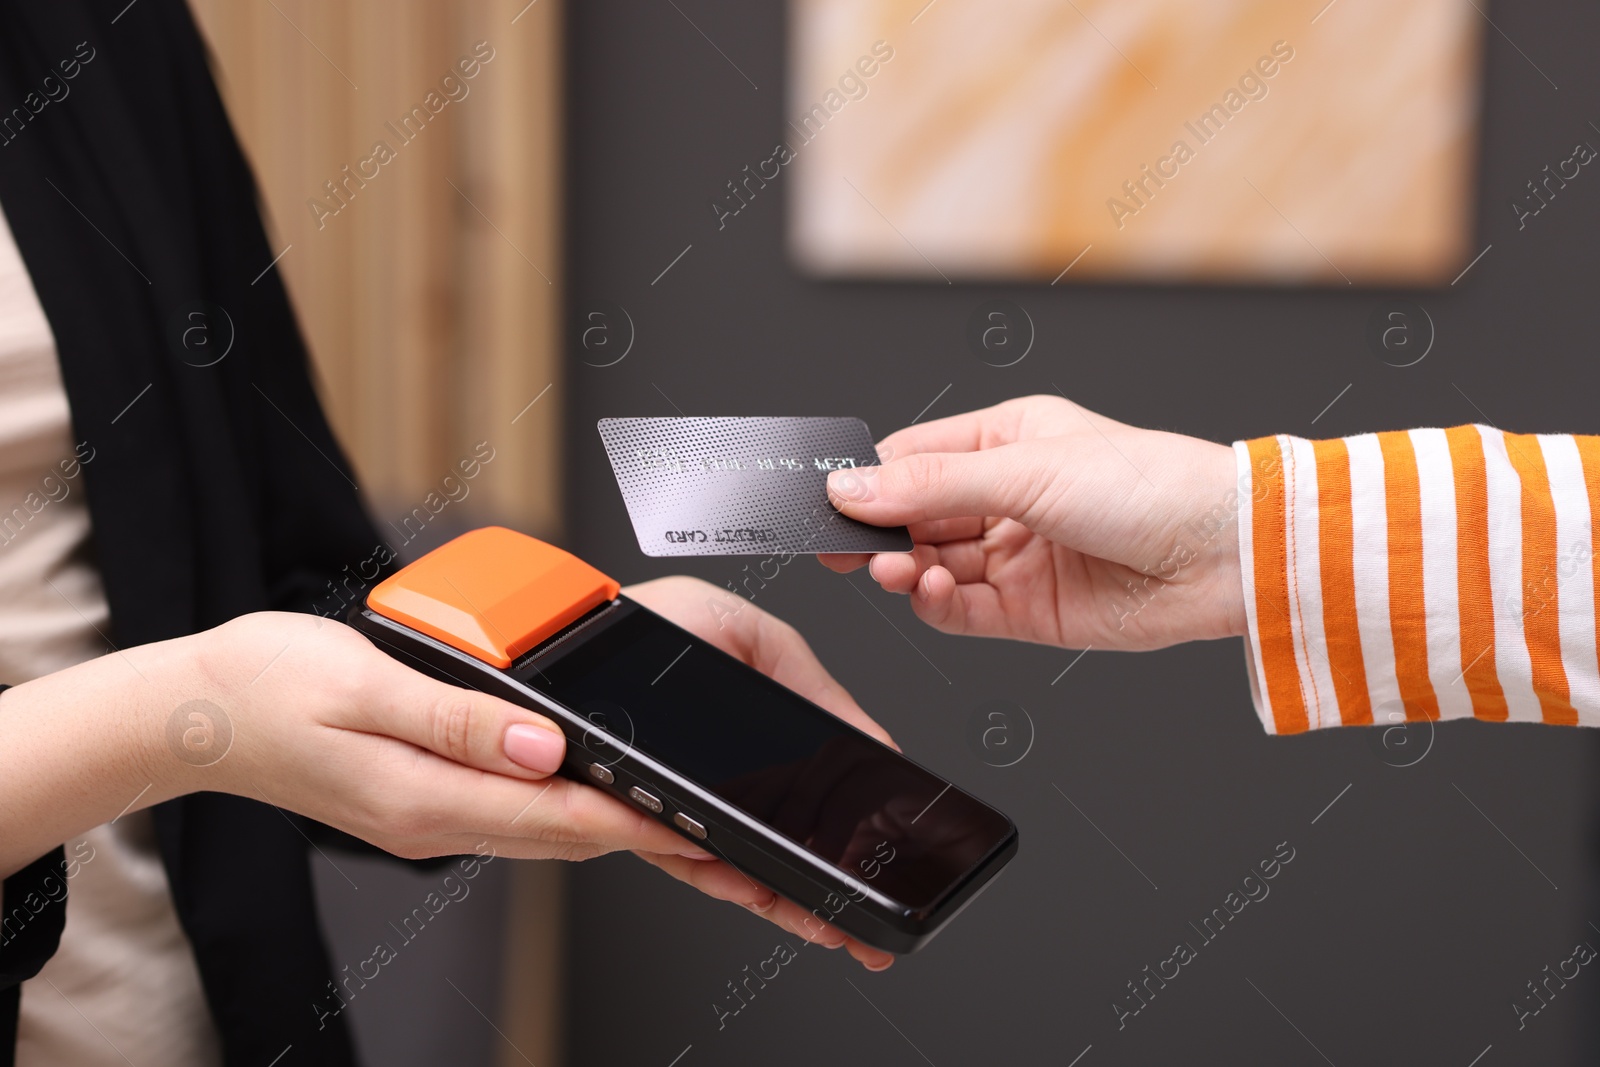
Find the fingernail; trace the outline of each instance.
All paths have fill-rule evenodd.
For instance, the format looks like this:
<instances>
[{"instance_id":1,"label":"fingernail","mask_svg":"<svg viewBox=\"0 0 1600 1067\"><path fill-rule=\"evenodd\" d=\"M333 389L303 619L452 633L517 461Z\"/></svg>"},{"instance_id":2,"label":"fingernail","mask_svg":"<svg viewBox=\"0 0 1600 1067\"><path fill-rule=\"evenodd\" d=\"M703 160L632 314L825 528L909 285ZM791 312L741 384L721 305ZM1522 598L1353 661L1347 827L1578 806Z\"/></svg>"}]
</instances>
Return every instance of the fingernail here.
<instances>
[{"instance_id":1,"label":"fingernail","mask_svg":"<svg viewBox=\"0 0 1600 1067\"><path fill-rule=\"evenodd\" d=\"M870 971L875 972L881 972L887 970L895 960L891 957L876 965L869 963L863 965Z\"/></svg>"},{"instance_id":2,"label":"fingernail","mask_svg":"<svg viewBox=\"0 0 1600 1067\"><path fill-rule=\"evenodd\" d=\"M931 570L924 572L918 582L917 589L921 596L925 599L931 597Z\"/></svg>"},{"instance_id":3,"label":"fingernail","mask_svg":"<svg viewBox=\"0 0 1600 1067\"><path fill-rule=\"evenodd\" d=\"M544 774L554 774L560 767L564 756L565 744L564 738L559 732L529 724L514 724L507 729L503 743L504 752L509 759L523 767Z\"/></svg>"},{"instance_id":4,"label":"fingernail","mask_svg":"<svg viewBox=\"0 0 1600 1067\"><path fill-rule=\"evenodd\" d=\"M847 935L836 929L830 929L819 935L816 942L830 949L837 949L845 945L848 940Z\"/></svg>"},{"instance_id":5,"label":"fingernail","mask_svg":"<svg viewBox=\"0 0 1600 1067\"><path fill-rule=\"evenodd\" d=\"M759 914L764 914L772 909L776 902L776 897L769 896L763 905L755 902L746 903L746 907L753 912Z\"/></svg>"},{"instance_id":6,"label":"fingernail","mask_svg":"<svg viewBox=\"0 0 1600 1067\"><path fill-rule=\"evenodd\" d=\"M842 501L857 503L868 502L875 499L875 490L877 467L864 467L851 470L835 471L828 475L828 489L831 496Z\"/></svg>"},{"instance_id":7,"label":"fingernail","mask_svg":"<svg viewBox=\"0 0 1600 1067\"><path fill-rule=\"evenodd\" d=\"M702 851L692 851L681 854L688 858L699 861L709 861L715 858L712 854Z\"/></svg>"}]
</instances>

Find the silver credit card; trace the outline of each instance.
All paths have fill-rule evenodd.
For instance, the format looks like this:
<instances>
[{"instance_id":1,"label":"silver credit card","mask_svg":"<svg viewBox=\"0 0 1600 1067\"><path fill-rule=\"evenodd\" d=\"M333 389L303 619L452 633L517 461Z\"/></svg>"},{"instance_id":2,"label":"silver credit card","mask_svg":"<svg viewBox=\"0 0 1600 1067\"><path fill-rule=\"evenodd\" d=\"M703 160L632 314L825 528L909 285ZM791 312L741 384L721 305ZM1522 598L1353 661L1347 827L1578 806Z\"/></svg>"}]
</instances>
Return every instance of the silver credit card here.
<instances>
[{"instance_id":1,"label":"silver credit card","mask_svg":"<svg viewBox=\"0 0 1600 1067\"><path fill-rule=\"evenodd\" d=\"M913 541L904 527L874 527L840 515L829 502L825 484L830 471L877 465L878 459L868 427L859 419L843 417L653 417L601 419L597 427L644 553L651 556L909 552Z\"/></svg>"}]
</instances>

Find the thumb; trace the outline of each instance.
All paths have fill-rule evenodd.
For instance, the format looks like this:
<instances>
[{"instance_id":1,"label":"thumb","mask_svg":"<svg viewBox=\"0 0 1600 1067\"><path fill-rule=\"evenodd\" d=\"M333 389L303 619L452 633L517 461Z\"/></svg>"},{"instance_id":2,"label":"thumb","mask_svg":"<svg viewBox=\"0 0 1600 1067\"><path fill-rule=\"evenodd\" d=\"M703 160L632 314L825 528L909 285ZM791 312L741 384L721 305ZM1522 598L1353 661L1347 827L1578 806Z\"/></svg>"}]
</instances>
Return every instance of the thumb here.
<instances>
[{"instance_id":1,"label":"thumb","mask_svg":"<svg viewBox=\"0 0 1600 1067\"><path fill-rule=\"evenodd\" d=\"M974 452L913 454L876 466L833 472L827 481L830 500L845 516L876 525L903 525L930 520L975 516L1012 518L1025 523L1051 481L1054 469L1046 456L1030 440Z\"/></svg>"},{"instance_id":2,"label":"thumb","mask_svg":"<svg viewBox=\"0 0 1600 1067\"><path fill-rule=\"evenodd\" d=\"M557 772L565 756L566 740L559 726L548 718L488 694L455 687L416 674L409 685L394 686L395 698L370 707L361 728L403 740L459 764L481 770L522 778L541 778Z\"/></svg>"}]
</instances>

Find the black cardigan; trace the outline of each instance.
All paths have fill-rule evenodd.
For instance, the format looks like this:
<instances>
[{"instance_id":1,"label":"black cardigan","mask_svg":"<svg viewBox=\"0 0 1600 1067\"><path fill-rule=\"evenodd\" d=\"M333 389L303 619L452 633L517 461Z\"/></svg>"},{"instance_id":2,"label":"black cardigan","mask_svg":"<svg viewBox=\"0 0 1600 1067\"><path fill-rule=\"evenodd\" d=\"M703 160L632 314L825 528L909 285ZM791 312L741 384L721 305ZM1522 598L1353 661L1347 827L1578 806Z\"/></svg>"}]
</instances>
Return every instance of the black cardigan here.
<instances>
[{"instance_id":1,"label":"black cardigan","mask_svg":"<svg viewBox=\"0 0 1600 1067\"><path fill-rule=\"evenodd\" d=\"M351 472L318 406L303 345L258 214L256 190L209 73L205 48L182 0L0 0L0 200L57 342L76 437L96 450L83 473L98 562L119 647L190 634L254 609L308 609L342 568L368 560L380 540L358 502ZM252 800L211 793L183 797L153 810L160 849L228 1064L266 1065L292 1046L281 1067L355 1062L342 1015L318 1019L332 975L314 911L305 837L319 828ZM0 945L0 1066L13 1061L19 984L36 974L58 945L66 905L46 903ZM60 848L4 882L6 910L49 901L41 883L60 872ZM218 344L232 322L233 348L214 366L183 338L198 308L208 308Z\"/></svg>"}]
</instances>

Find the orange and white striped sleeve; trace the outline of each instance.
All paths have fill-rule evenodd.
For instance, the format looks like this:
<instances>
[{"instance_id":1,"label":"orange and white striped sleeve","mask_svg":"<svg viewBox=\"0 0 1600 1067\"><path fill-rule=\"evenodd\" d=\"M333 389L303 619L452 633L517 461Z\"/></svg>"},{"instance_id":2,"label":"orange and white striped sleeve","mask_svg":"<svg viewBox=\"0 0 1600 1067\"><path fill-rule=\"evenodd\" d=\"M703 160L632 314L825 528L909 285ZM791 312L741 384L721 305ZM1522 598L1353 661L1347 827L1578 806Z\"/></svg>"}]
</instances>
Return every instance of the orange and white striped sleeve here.
<instances>
[{"instance_id":1,"label":"orange and white striped sleeve","mask_svg":"<svg viewBox=\"0 0 1600 1067\"><path fill-rule=\"evenodd\" d=\"M1600 515L1600 436L1514 434L1479 425L1382 433L1314 441L1282 435L1234 443L1239 475L1238 527L1253 701L1267 731L1283 734L1333 726L1451 718L1600 725L1600 663L1597 659L1597 520Z\"/></svg>"}]
</instances>

